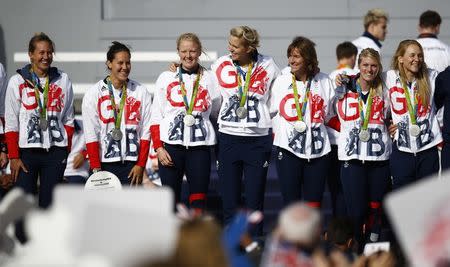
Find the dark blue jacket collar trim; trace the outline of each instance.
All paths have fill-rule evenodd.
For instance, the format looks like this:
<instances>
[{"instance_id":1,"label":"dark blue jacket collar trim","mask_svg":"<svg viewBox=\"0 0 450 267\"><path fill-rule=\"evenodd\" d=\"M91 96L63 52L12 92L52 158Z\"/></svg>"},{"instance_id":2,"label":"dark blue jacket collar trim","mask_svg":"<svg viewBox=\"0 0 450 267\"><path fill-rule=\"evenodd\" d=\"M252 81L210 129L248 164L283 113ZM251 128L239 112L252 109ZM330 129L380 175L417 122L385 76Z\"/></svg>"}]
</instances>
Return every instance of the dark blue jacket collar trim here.
<instances>
[{"instance_id":1,"label":"dark blue jacket collar trim","mask_svg":"<svg viewBox=\"0 0 450 267\"><path fill-rule=\"evenodd\" d=\"M364 36L373 40L380 49L382 46L382 45L378 39L374 36L373 35L366 31L361 35Z\"/></svg>"},{"instance_id":2,"label":"dark blue jacket collar trim","mask_svg":"<svg viewBox=\"0 0 450 267\"><path fill-rule=\"evenodd\" d=\"M417 37L420 38L433 38L438 39L437 35L430 33L425 33L421 34Z\"/></svg>"},{"instance_id":3,"label":"dark blue jacket collar trim","mask_svg":"<svg viewBox=\"0 0 450 267\"><path fill-rule=\"evenodd\" d=\"M27 64L22 68L17 70L17 73L21 75L22 76L24 80L33 81L32 76L30 71L31 69L31 64ZM60 75L57 68L55 67L50 67L48 72L49 78L49 82L51 82L59 78L60 76Z\"/></svg>"}]
</instances>

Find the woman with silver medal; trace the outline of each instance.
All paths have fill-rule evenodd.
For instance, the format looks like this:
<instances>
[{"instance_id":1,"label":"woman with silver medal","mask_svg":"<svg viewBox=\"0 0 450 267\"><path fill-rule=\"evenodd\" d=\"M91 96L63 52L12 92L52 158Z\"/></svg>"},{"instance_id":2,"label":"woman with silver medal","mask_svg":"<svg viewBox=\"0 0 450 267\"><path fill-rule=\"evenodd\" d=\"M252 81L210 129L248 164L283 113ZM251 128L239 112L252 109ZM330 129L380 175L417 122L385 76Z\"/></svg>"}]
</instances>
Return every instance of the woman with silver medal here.
<instances>
[{"instance_id":1,"label":"woman with silver medal","mask_svg":"<svg viewBox=\"0 0 450 267\"><path fill-rule=\"evenodd\" d=\"M141 184L144 170L148 156L150 143L150 115L151 97L146 88L136 81L129 79L131 68L131 52L127 45L114 41L108 51L106 65L110 74L88 89L83 99L82 109L84 132L91 170L94 172L105 171L111 172L118 177L122 185L137 185Z\"/></svg>"},{"instance_id":2,"label":"woman with silver medal","mask_svg":"<svg viewBox=\"0 0 450 267\"><path fill-rule=\"evenodd\" d=\"M268 100L271 94L273 81L279 73L279 69L271 57L260 54L258 50L260 39L256 30L247 26L236 26L229 31L228 44L229 54L221 57L212 64L211 68L218 82L218 88L222 97L222 103L218 119L219 128L218 143L218 171L221 187L224 223L229 225L239 208L243 207L253 210L263 211L263 206L265 186L270 159L272 140L270 132L272 125L268 105ZM257 236L262 235L262 222L251 229L251 234ZM243 189L245 198L241 199Z\"/></svg>"},{"instance_id":3,"label":"woman with silver medal","mask_svg":"<svg viewBox=\"0 0 450 267\"><path fill-rule=\"evenodd\" d=\"M28 53L31 63L18 70L16 75L12 76L8 84L5 101L5 133L10 161L11 173L15 182L15 186L22 188L26 193L39 195L39 207L46 208L51 205L53 190L57 184L62 182L68 154L71 148L71 141L74 130L73 97L72 85L67 74L55 67L51 67L54 50L54 43L45 33L37 33L30 39ZM16 227L16 236L22 242L26 241L26 237L20 222Z\"/></svg>"},{"instance_id":4,"label":"woman with silver medal","mask_svg":"<svg viewBox=\"0 0 450 267\"><path fill-rule=\"evenodd\" d=\"M314 43L306 37L295 37L288 47L287 54L290 70L279 76L275 81L270 102L270 112L276 114L273 120L274 142L278 156L276 161L276 165L281 192L283 197L284 205L288 205L293 202L303 200L311 207L320 208L326 180L329 163L329 158L328 154L331 150L325 123L330 116L329 111L333 104L334 94L332 81L327 74L320 72Z\"/></svg>"},{"instance_id":5,"label":"woman with silver medal","mask_svg":"<svg viewBox=\"0 0 450 267\"><path fill-rule=\"evenodd\" d=\"M199 64L200 57L203 51L199 38L193 33L184 33L179 36L176 43L179 57L181 63L175 71L166 71L160 74L156 83L155 100L152 110L151 123L151 135L159 163L159 173L162 185L170 187L174 191L176 204L181 201L181 191L184 174L186 176L189 187L189 206L199 212L206 210L206 198L209 183L211 167L211 147L216 144L216 136L210 117L215 120L220 104L220 96L216 89L216 85L213 75Z\"/></svg>"},{"instance_id":6,"label":"woman with silver medal","mask_svg":"<svg viewBox=\"0 0 450 267\"><path fill-rule=\"evenodd\" d=\"M386 73L385 82L390 91L391 110L393 123L390 127L390 132L394 139L391 158L391 171L393 179L393 188L397 189L403 186L438 172L439 168L439 162L437 145L443 140L436 116L435 105L433 99L435 82L437 71L427 68L422 47L416 40L405 40L400 42L395 54L392 59L392 69Z\"/></svg>"},{"instance_id":7,"label":"woman with silver medal","mask_svg":"<svg viewBox=\"0 0 450 267\"><path fill-rule=\"evenodd\" d=\"M355 236L361 249L366 242L378 242L382 224L382 201L389 188L390 183L389 160L391 143L386 122L389 111L389 103L386 89L383 85L381 60L378 52L371 48L361 50L358 60L358 66L360 73L355 76L338 75L336 79L336 85L341 87L343 78L350 79L346 84L347 92L342 99L337 100L335 105L340 123L340 135L338 141L338 157L341 163L341 169L340 176L347 214L353 223Z\"/></svg>"}]
</instances>

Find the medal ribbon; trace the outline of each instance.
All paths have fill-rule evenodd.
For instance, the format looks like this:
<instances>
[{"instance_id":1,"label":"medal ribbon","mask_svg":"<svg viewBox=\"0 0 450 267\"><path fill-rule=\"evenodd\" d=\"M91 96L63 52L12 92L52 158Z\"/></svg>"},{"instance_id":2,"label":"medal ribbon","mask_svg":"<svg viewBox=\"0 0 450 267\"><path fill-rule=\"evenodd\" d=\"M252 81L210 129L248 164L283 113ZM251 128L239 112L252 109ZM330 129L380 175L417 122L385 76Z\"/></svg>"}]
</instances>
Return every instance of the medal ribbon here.
<instances>
[{"instance_id":1,"label":"medal ribbon","mask_svg":"<svg viewBox=\"0 0 450 267\"><path fill-rule=\"evenodd\" d=\"M367 130L368 126L371 109L373 99L372 95L373 91L372 89L369 89L368 102L366 106L366 110L365 113L363 108L364 102L362 96L362 91L359 79L356 84L356 88L358 93L358 100L359 104L360 116L362 123L362 130Z\"/></svg>"},{"instance_id":2,"label":"medal ribbon","mask_svg":"<svg viewBox=\"0 0 450 267\"><path fill-rule=\"evenodd\" d=\"M401 80L402 86L404 90L407 103L408 110L412 125L416 125L416 117L418 105L418 101L415 101L416 100L414 96L414 102L414 103L412 103L411 102L409 91L409 89L403 80ZM413 107L413 104L414 104L414 109ZM414 94L415 96L415 93Z\"/></svg>"},{"instance_id":3,"label":"medal ribbon","mask_svg":"<svg viewBox=\"0 0 450 267\"><path fill-rule=\"evenodd\" d=\"M185 84L182 77L181 66L179 68L179 81L182 95L184 104L188 115L191 115L196 102L197 94L201 77L201 71L199 66L199 68L196 79L194 82L193 86L193 90L190 103L188 103L187 98L187 94L185 86Z\"/></svg>"},{"instance_id":4,"label":"medal ribbon","mask_svg":"<svg viewBox=\"0 0 450 267\"><path fill-rule=\"evenodd\" d=\"M240 77L240 75L244 73L240 67L241 66L235 65L237 69L237 78L239 90L240 100L240 107L243 107L246 102L246 99L248 94L248 90L250 82L251 75L253 66L253 62L251 63L250 64L248 70L245 76L245 79L244 90L242 90L242 83Z\"/></svg>"},{"instance_id":5,"label":"medal ribbon","mask_svg":"<svg viewBox=\"0 0 450 267\"><path fill-rule=\"evenodd\" d=\"M46 111L47 107L49 86L49 78L47 75L45 85L43 91L40 84L40 82L39 77L36 75L34 71L31 71L31 74L34 81L34 88L36 101L38 104L39 109L40 113L40 118L42 119L46 119L47 117ZM41 89L43 93L44 98L43 103L40 98L40 93Z\"/></svg>"},{"instance_id":6,"label":"medal ribbon","mask_svg":"<svg viewBox=\"0 0 450 267\"><path fill-rule=\"evenodd\" d=\"M302 107L300 110L299 98L297 85L295 76L296 75L292 74L292 85L294 93L295 107L296 105L297 115L298 121L303 121L304 119L304 114L305 114L308 101L310 93L310 89L312 81L311 80L313 79L308 79L306 88L302 103Z\"/></svg>"},{"instance_id":7,"label":"medal ribbon","mask_svg":"<svg viewBox=\"0 0 450 267\"><path fill-rule=\"evenodd\" d=\"M112 105L114 114L115 126L116 129L120 129L120 126L122 118L123 111L127 94L126 87L126 83L124 84L122 88L121 99L118 114L116 108L116 107L113 90L110 77L108 75L107 82L110 98Z\"/></svg>"}]
</instances>

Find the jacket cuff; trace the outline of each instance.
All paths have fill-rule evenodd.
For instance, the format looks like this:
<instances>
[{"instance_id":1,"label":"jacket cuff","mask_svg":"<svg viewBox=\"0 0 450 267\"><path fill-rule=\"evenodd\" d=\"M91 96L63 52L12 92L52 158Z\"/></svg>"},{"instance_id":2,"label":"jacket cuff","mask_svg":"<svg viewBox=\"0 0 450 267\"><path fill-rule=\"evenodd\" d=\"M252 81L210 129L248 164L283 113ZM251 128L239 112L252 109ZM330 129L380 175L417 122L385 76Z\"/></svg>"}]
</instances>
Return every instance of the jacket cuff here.
<instances>
[{"instance_id":1,"label":"jacket cuff","mask_svg":"<svg viewBox=\"0 0 450 267\"><path fill-rule=\"evenodd\" d=\"M19 132L6 132L5 135L6 142L8 150L8 157L11 159L19 158L20 157L19 148Z\"/></svg>"},{"instance_id":2,"label":"jacket cuff","mask_svg":"<svg viewBox=\"0 0 450 267\"><path fill-rule=\"evenodd\" d=\"M157 125L153 125L150 127L151 137L151 138L153 142L153 147L155 151L159 148L162 147L162 143L160 139L160 126L159 124Z\"/></svg>"},{"instance_id":3,"label":"jacket cuff","mask_svg":"<svg viewBox=\"0 0 450 267\"><path fill-rule=\"evenodd\" d=\"M325 124L329 127L339 132L340 132L340 122L337 115L333 117Z\"/></svg>"},{"instance_id":4,"label":"jacket cuff","mask_svg":"<svg viewBox=\"0 0 450 267\"><path fill-rule=\"evenodd\" d=\"M140 142L140 147L138 159L136 165L140 166L144 168L145 168L148 157L150 145L150 141L141 139Z\"/></svg>"},{"instance_id":5,"label":"jacket cuff","mask_svg":"<svg viewBox=\"0 0 450 267\"><path fill-rule=\"evenodd\" d=\"M101 164L99 156L99 143L97 142L92 142L86 144L88 156L89 156L90 168L93 169L97 168L101 168Z\"/></svg>"},{"instance_id":6,"label":"jacket cuff","mask_svg":"<svg viewBox=\"0 0 450 267\"><path fill-rule=\"evenodd\" d=\"M74 132L74 127L66 125L64 125L65 130L66 130L68 141L68 150L70 153L72 146L72 139Z\"/></svg>"}]
</instances>

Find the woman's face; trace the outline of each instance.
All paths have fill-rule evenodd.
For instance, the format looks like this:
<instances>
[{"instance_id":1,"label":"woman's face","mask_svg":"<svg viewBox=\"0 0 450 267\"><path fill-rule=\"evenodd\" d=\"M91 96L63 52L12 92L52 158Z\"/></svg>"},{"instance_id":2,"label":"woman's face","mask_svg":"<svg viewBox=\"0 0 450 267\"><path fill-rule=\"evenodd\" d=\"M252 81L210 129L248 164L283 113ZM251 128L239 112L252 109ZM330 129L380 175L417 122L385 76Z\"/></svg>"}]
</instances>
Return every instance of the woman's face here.
<instances>
[{"instance_id":1,"label":"woman's face","mask_svg":"<svg viewBox=\"0 0 450 267\"><path fill-rule=\"evenodd\" d=\"M424 57L420 47L414 44L412 44L408 46L403 55L398 57L398 62L402 65L405 72L406 73L411 73L415 75L417 75L419 72L422 66L424 61Z\"/></svg>"},{"instance_id":2,"label":"woman's face","mask_svg":"<svg viewBox=\"0 0 450 267\"><path fill-rule=\"evenodd\" d=\"M112 61L107 61L107 65L110 71L110 76L119 81L123 83L127 81L129 75L131 70L131 66L130 55L125 51L120 51L114 55L114 57Z\"/></svg>"},{"instance_id":3,"label":"woman's face","mask_svg":"<svg viewBox=\"0 0 450 267\"><path fill-rule=\"evenodd\" d=\"M231 54L231 57L233 61L240 61L248 59L249 58L252 51L252 48L245 44L244 40L241 38L235 36L229 35L229 40L228 49Z\"/></svg>"},{"instance_id":4,"label":"woman's face","mask_svg":"<svg viewBox=\"0 0 450 267\"><path fill-rule=\"evenodd\" d=\"M193 41L189 40L182 40L179 45L178 49L178 53L182 67L187 70L195 70L198 66L199 62L199 58L201 54L200 48L198 44Z\"/></svg>"},{"instance_id":5,"label":"woman's face","mask_svg":"<svg viewBox=\"0 0 450 267\"><path fill-rule=\"evenodd\" d=\"M288 62L290 67L291 67L291 72L294 73L302 74L306 73L306 63L303 57L302 57L298 48L293 48L295 49L292 49L290 54L288 58Z\"/></svg>"},{"instance_id":6,"label":"woman's face","mask_svg":"<svg viewBox=\"0 0 450 267\"><path fill-rule=\"evenodd\" d=\"M361 57L361 61L359 65L360 73L360 78L366 81L367 82L371 82L375 80L380 69L380 67L378 63L374 58L365 56L367 57Z\"/></svg>"},{"instance_id":7,"label":"woman's face","mask_svg":"<svg viewBox=\"0 0 450 267\"><path fill-rule=\"evenodd\" d=\"M35 43L35 48L33 52L29 52L29 56L33 69L34 70L43 74L47 73L50 67L53 60L53 50L51 45L46 41L39 41Z\"/></svg>"}]
</instances>

